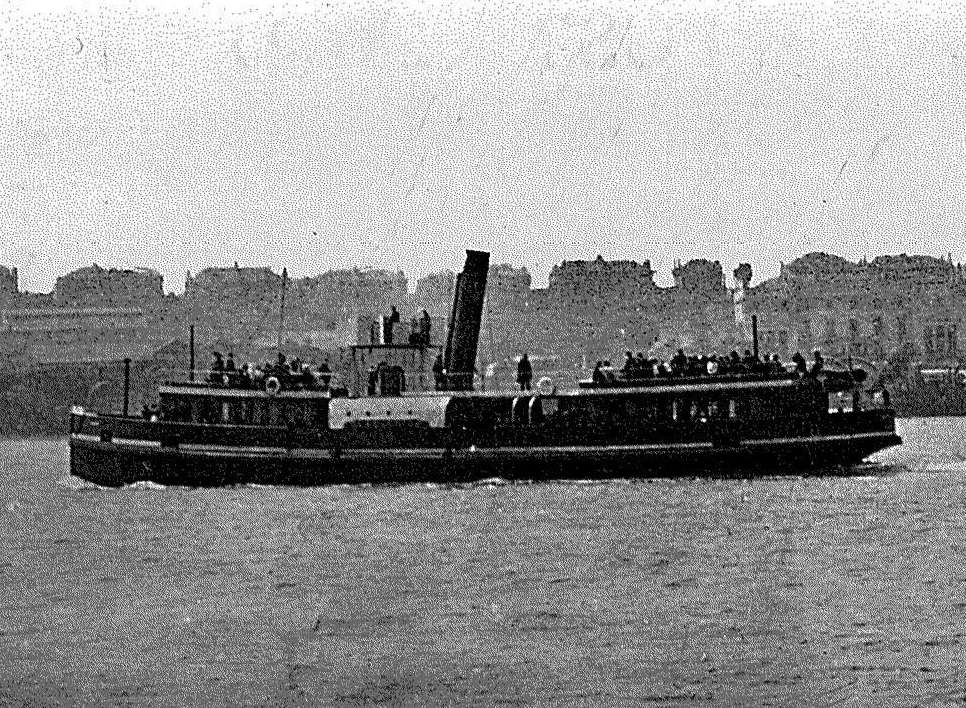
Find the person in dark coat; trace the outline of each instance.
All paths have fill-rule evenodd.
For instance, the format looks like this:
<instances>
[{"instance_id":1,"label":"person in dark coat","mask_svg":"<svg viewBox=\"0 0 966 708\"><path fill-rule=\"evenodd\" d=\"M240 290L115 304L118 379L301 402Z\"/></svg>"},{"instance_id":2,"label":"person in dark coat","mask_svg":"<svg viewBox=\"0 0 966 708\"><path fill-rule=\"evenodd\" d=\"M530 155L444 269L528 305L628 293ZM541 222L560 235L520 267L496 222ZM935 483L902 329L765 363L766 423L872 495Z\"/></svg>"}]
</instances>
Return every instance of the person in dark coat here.
<instances>
[{"instance_id":1,"label":"person in dark coat","mask_svg":"<svg viewBox=\"0 0 966 708\"><path fill-rule=\"evenodd\" d=\"M225 369L225 364L221 353L216 350L213 354L213 359L208 377L210 383L214 383L219 384L223 383L223 377Z\"/></svg>"},{"instance_id":2,"label":"person in dark coat","mask_svg":"<svg viewBox=\"0 0 966 708\"><path fill-rule=\"evenodd\" d=\"M683 376L687 371L688 363L688 359L683 350L679 348L677 352L670 362L672 374Z\"/></svg>"},{"instance_id":3,"label":"person in dark coat","mask_svg":"<svg viewBox=\"0 0 966 708\"><path fill-rule=\"evenodd\" d=\"M422 312L419 323L420 329L421 344L428 346L431 344L431 320L428 312L424 309Z\"/></svg>"},{"instance_id":4,"label":"person in dark coat","mask_svg":"<svg viewBox=\"0 0 966 708\"><path fill-rule=\"evenodd\" d=\"M627 351L625 354L625 361L621 371L622 376L626 379L636 378L636 362L631 351Z\"/></svg>"},{"instance_id":5,"label":"person in dark coat","mask_svg":"<svg viewBox=\"0 0 966 708\"><path fill-rule=\"evenodd\" d=\"M533 376L533 370L527 354L525 352L518 363L517 380L521 391L527 391L531 390L531 383Z\"/></svg>"},{"instance_id":6,"label":"person in dark coat","mask_svg":"<svg viewBox=\"0 0 966 708\"><path fill-rule=\"evenodd\" d=\"M378 384L379 372L375 366L370 366L368 371L367 392L368 396L375 396Z\"/></svg>"},{"instance_id":7,"label":"person in dark coat","mask_svg":"<svg viewBox=\"0 0 966 708\"><path fill-rule=\"evenodd\" d=\"M592 380L593 384L598 385L604 384L606 381L602 368L602 361L598 360L594 369L592 373Z\"/></svg>"},{"instance_id":8,"label":"person in dark coat","mask_svg":"<svg viewBox=\"0 0 966 708\"><path fill-rule=\"evenodd\" d=\"M395 306L392 306L390 315L386 316L383 316L383 344L393 344L393 333L394 325L400 321L400 315Z\"/></svg>"},{"instance_id":9,"label":"person in dark coat","mask_svg":"<svg viewBox=\"0 0 966 708\"><path fill-rule=\"evenodd\" d=\"M319 379L324 389L328 389L332 378L332 372L327 359L326 358L318 368Z\"/></svg>"},{"instance_id":10,"label":"person in dark coat","mask_svg":"<svg viewBox=\"0 0 966 708\"><path fill-rule=\"evenodd\" d=\"M800 352L796 352L792 357L792 361L795 365L797 373L803 375L807 373L807 363L806 361Z\"/></svg>"},{"instance_id":11,"label":"person in dark coat","mask_svg":"<svg viewBox=\"0 0 966 708\"><path fill-rule=\"evenodd\" d=\"M814 377L821 373L824 367L824 359L821 354L819 350L815 350L813 354L813 363L811 373Z\"/></svg>"}]
</instances>

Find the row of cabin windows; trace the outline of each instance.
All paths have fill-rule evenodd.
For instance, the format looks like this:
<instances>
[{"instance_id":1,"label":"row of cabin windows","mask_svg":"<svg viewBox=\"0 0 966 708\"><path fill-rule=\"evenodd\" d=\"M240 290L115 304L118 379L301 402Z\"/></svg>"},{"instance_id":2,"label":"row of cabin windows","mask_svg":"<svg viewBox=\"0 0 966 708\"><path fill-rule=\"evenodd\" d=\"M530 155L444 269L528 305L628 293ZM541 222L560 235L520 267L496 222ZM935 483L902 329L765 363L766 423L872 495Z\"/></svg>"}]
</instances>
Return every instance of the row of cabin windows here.
<instances>
[{"instance_id":1,"label":"row of cabin windows","mask_svg":"<svg viewBox=\"0 0 966 708\"><path fill-rule=\"evenodd\" d=\"M605 402L529 397L521 397L514 401L508 422L512 424L536 424L556 419L582 420L586 423L598 425L610 425L618 421L635 421L644 425L666 423L684 423L743 418L770 418L787 411L792 402L777 400L773 397L744 397L740 399L728 397L684 397L643 402L639 400L609 400ZM490 420L497 420L502 416L493 416Z\"/></svg>"},{"instance_id":2,"label":"row of cabin windows","mask_svg":"<svg viewBox=\"0 0 966 708\"><path fill-rule=\"evenodd\" d=\"M675 421L704 421L722 419L735 419L738 414L738 402L734 399L686 399L680 400L676 399L671 402L671 418Z\"/></svg>"},{"instance_id":3,"label":"row of cabin windows","mask_svg":"<svg viewBox=\"0 0 966 708\"><path fill-rule=\"evenodd\" d=\"M771 418L788 411L789 406L800 407L789 401L779 401L775 396L736 398L726 397L684 397L651 401L629 400L624 401L610 400L604 405L577 400L529 397L519 397L507 412L505 423L518 424L536 424L559 417L582 418L587 422L605 425L617 420L633 420L645 424L702 422L740 418ZM162 398L162 412L165 420L213 424L292 426L303 428L322 428L328 425L328 399L290 400L243 398L208 398L183 396ZM488 412L469 405L465 410L454 410L449 422L456 424L488 421L496 424L504 417L495 410Z\"/></svg>"},{"instance_id":4,"label":"row of cabin windows","mask_svg":"<svg viewBox=\"0 0 966 708\"><path fill-rule=\"evenodd\" d=\"M247 398L208 398L183 396L185 397L162 397L162 413L165 420L212 424L256 425L271 426L293 426L301 428L326 427L328 419L328 400L282 400Z\"/></svg>"}]
</instances>

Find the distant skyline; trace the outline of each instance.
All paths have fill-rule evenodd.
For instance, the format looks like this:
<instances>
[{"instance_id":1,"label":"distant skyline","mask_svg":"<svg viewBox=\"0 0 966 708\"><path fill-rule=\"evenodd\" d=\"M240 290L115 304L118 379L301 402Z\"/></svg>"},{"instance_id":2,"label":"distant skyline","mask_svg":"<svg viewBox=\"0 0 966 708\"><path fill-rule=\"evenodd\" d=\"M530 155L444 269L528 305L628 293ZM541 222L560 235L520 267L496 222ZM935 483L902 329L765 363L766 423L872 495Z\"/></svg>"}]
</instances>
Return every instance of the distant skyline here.
<instances>
[{"instance_id":1,"label":"distant skyline","mask_svg":"<svg viewBox=\"0 0 966 708\"><path fill-rule=\"evenodd\" d=\"M966 18L957 6L909 4L693 3L453 4L160 2L22 3L0 8L0 263L20 268L22 289L50 292L56 276L95 262L106 267L151 267L163 272L166 290L182 290L186 271L221 265L287 267L293 278L352 265L401 269L413 280L431 271L461 268L464 248L487 248L495 261L527 267L540 287L554 262L588 258L651 260L659 283L668 284L675 259L720 259L727 275L741 261L753 263L756 282L778 274L778 263L818 249L853 259L905 252L966 260Z\"/></svg>"}]
</instances>

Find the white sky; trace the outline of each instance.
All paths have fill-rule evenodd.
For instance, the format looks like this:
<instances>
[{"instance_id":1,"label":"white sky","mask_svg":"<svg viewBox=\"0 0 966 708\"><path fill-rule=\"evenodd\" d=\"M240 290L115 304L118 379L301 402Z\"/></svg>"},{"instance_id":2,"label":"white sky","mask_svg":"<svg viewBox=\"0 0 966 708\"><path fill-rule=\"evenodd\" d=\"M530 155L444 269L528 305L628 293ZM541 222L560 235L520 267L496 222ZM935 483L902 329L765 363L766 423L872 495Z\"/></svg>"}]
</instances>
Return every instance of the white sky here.
<instances>
[{"instance_id":1,"label":"white sky","mask_svg":"<svg viewBox=\"0 0 966 708\"><path fill-rule=\"evenodd\" d=\"M941 5L761 3L545 4L524 3L432 4L148 2L25 2L0 7L0 263L20 266L22 288L49 291L55 276L82 265L149 266L163 271L167 288L181 290L186 269L229 264L287 266L294 277L352 265L403 268L412 279L443 267L460 268L465 247L490 248L493 260L527 266L540 285L552 264L566 258L649 258L664 283L676 258L721 259L728 274L738 261L751 261L758 281L777 272L777 264L812 250L826 250L851 258L914 251L966 260L966 12Z\"/></svg>"}]
</instances>

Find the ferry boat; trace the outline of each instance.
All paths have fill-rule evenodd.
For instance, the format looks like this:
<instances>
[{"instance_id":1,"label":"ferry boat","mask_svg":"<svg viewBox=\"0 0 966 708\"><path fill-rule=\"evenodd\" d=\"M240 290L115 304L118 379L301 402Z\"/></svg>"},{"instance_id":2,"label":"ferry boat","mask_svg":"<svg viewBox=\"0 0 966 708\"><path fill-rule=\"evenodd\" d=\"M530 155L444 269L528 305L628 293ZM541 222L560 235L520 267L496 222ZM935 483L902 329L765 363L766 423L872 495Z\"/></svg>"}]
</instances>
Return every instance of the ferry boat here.
<instances>
[{"instance_id":1,"label":"ferry boat","mask_svg":"<svg viewBox=\"0 0 966 708\"><path fill-rule=\"evenodd\" d=\"M467 251L466 265L457 278L445 349L423 341L400 344L360 344L353 346L345 390L285 383L272 376L256 385L237 385L234 381L168 383L159 388L160 410L153 418L72 409L69 439L71 473L101 486L116 486L146 481L167 485L212 486L247 484L327 485L349 483L463 482L498 477L514 480L665 476L779 474L853 466L875 452L902 442L895 432L894 415L881 393L862 390L862 377L844 372L805 376L791 372L663 377L635 380L585 381L576 390L560 390L542 376L535 391L475 391L473 383L489 258L486 252ZM443 371L433 367L438 353L442 356Z\"/></svg>"}]
</instances>

